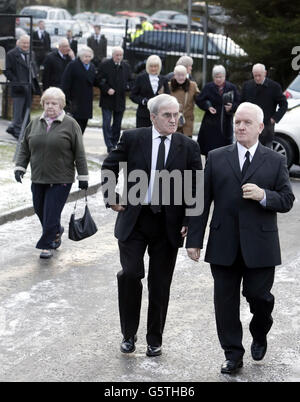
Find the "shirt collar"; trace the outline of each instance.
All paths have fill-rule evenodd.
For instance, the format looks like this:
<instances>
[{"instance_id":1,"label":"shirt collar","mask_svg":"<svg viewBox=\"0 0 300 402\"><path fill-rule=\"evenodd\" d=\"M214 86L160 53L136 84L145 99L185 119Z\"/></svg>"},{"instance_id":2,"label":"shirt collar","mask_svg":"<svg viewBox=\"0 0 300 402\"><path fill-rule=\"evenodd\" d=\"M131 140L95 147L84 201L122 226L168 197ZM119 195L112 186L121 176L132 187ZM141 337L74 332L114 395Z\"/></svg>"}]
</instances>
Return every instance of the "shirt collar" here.
<instances>
[{"instance_id":1,"label":"shirt collar","mask_svg":"<svg viewBox=\"0 0 300 402\"><path fill-rule=\"evenodd\" d=\"M63 109L62 111L57 117L52 120L54 121L58 121L62 122L65 116L65 112ZM40 120L46 120L45 113L44 111L40 117Z\"/></svg>"},{"instance_id":2,"label":"shirt collar","mask_svg":"<svg viewBox=\"0 0 300 402\"><path fill-rule=\"evenodd\" d=\"M249 151L251 156L251 160L253 158L259 143L258 140L255 144L248 149L238 142L237 141L238 152L241 156L245 157L246 152Z\"/></svg>"},{"instance_id":3,"label":"shirt collar","mask_svg":"<svg viewBox=\"0 0 300 402\"><path fill-rule=\"evenodd\" d=\"M152 128L152 140L153 140L160 137L161 135L156 129L153 125ZM168 134L170 135L166 136L166 140L167 138L170 142L171 141L172 135L173 134Z\"/></svg>"}]
</instances>

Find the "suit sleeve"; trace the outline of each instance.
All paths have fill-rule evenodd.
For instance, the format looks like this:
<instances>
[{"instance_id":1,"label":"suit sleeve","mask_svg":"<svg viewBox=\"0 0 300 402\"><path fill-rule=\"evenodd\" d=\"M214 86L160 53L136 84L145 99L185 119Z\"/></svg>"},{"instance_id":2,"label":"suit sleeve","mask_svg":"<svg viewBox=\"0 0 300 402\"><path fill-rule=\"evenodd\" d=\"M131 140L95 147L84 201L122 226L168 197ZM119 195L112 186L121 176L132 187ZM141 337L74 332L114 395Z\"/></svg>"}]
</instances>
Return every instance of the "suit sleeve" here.
<instances>
[{"instance_id":1,"label":"suit sleeve","mask_svg":"<svg viewBox=\"0 0 300 402\"><path fill-rule=\"evenodd\" d=\"M107 156L102 165L101 172L101 187L104 200L106 207L113 205L119 204L120 200L120 195L115 191L118 181L120 166L120 162L127 162L127 143L126 139L127 135L126 130L122 135L116 149L115 149Z\"/></svg>"},{"instance_id":2,"label":"suit sleeve","mask_svg":"<svg viewBox=\"0 0 300 402\"><path fill-rule=\"evenodd\" d=\"M135 83L133 85L131 92L130 99L135 103L142 105L142 102L145 97L141 95L142 81L142 76L138 76L136 79Z\"/></svg>"},{"instance_id":3,"label":"suit sleeve","mask_svg":"<svg viewBox=\"0 0 300 402\"><path fill-rule=\"evenodd\" d=\"M275 92L275 101L278 106L278 108L274 115L272 116L276 123L278 123L286 112L288 107L287 100L281 89L280 85L276 83Z\"/></svg>"},{"instance_id":4,"label":"suit sleeve","mask_svg":"<svg viewBox=\"0 0 300 402\"><path fill-rule=\"evenodd\" d=\"M192 216L189 218L188 231L186 244L186 248L203 248L203 242L208 219L210 210L211 204L213 200L213 193L211 183L212 177L212 167L211 156L209 152L204 172L204 207L202 215Z\"/></svg>"},{"instance_id":5,"label":"suit sleeve","mask_svg":"<svg viewBox=\"0 0 300 402\"><path fill-rule=\"evenodd\" d=\"M266 198L266 204L265 208L272 211L284 213L289 211L292 207L295 198L292 190L289 178L289 173L286 164L285 158L282 155L281 159L280 164L278 171L276 183L275 188L271 190L265 188Z\"/></svg>"}]
</instances>

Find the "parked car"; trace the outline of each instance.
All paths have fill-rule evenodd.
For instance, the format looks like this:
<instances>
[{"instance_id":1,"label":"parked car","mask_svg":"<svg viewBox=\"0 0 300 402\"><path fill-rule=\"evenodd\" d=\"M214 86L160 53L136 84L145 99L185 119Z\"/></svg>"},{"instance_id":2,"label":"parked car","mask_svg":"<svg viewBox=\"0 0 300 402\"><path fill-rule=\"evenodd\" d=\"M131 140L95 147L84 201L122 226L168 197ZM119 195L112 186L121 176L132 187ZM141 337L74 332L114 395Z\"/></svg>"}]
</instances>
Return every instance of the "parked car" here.
<instances>
[{"instance_id":1,"label":"parked car","mask_svg":"<svg viewBox=\"0 0 300 402\"><path fill-rule=\"evenodd\" d=\"M188 29L188 16L184 14L175 11L167 10L158 11L151 16L151 22L154 24L160 24L163 28L172 29ZM191 29L198 31L203 31L203 26L200 22L191 21Z\"/></svg>"},{"instance_id":2,"label":"parked car","mask_svg":"<svg viewBox=\"0 0 300 402\"><path fill-rule=\"evenodd\" d=\"M50 21L57 23L57 28L64 25L68 21L72 21L72 17L70 13L66 9L47 6L29 6L23 8L19 14L24 16L29 15L33 17L33 29L37 29L38 21L44 20L46 25L47 30L47 22ZM20 18L20 27L24 29L28 33L30 29L30 18Z\"/></svg>"},{"instance_id":3,"label":"parked car","mask_svg":"<svg viewBox=\"0 0 300 402\"><path fill-rule=\"evenodd\" d=\"M288 87L284 92L287 99L293 98L296 99L300 99L300 73L291 83Z\"/></svg>"},{"instance_id":4,"label":"parked car","mask_svg":"<svg viewBox=\"0 0 300 402\"><path fill-rule=\"evenodd\" d=\"M300 99L288 99L288 110L278 124L275 124L275 138L273 142L273 150L282 154L287 157L287 164L289 168L294 164L296 165L300 165Z\"/></svg>"}]
</instances>

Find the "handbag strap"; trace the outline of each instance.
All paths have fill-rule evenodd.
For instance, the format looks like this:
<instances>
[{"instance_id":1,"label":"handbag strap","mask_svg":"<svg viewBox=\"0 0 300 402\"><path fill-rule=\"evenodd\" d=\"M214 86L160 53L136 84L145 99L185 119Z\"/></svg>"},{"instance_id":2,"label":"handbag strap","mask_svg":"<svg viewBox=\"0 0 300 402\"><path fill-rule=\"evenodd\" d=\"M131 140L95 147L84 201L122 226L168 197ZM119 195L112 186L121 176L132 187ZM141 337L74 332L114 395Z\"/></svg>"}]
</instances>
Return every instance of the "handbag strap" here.
<instances>
[{"instance_id":1,"label":"handbag strap","mask_svg":"<svg viewBox=\"0 0 300 402\"><path fill-rule=\"evenodd\" d=\"M74 214L76 209L78 198L79 200L79 193L78 191L77 199L75 201L73 212ZM87 190L85 190L85 201L86 205L88 205L87 196Z\"/></svg>"}]
</instances>

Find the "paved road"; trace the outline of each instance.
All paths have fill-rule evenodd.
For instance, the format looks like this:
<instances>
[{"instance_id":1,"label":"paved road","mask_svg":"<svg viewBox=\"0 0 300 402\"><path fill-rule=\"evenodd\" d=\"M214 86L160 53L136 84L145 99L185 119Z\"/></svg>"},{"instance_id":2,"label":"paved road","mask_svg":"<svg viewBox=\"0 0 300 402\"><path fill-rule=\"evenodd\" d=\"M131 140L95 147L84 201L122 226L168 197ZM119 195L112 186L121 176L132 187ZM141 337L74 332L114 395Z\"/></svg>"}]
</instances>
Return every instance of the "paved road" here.
<instances>
[{"instance_id":1,"label":"paved road","mask_svg":"<svg viewBox=\"0 0 300 402\"><path fill-rule=\"evenodd\" d=\"M40 228L36 216L0 225L0 363L0 381L89 381L108 382L112 381L169 382L243 382L300 381L300 247L299 234L300 212L300 181L293 179L293 187L297 199L293 209L290 213L279 216L283 261L283 265L277 269L274 293L276 300L274 315L274 324L269 337L269 349L263 362L253 362L249 351L251 342L248 327L251 317L246 302L242 300L241 314L244 327L244 343L246 350L243 369L237 376L220 375L220 366L224 359L216 334L214 318L212 280L208 265L202 261L197 264L187 258L184 250L180 250L172 287L170 304L163 342L163 356L151 359L145 356L146 311L147 305L147 284L145 279L141 320L136 353L126 356L119 352L120 335L117 298L116 275L119 269L117 242L113 236L114 212L105 209L99 192L89 198L90 208L100 230L91 238L78 243L72 242L64 234L62 246L50 261L40 260L35 244L40 234ZM84 139L91 152L100 160L105 155L101 145L88 144L88 137L100 134L94 130ZM73 205L67 204L63 213L63 223L66 229Z\"/></svg>"}]
</instances>

